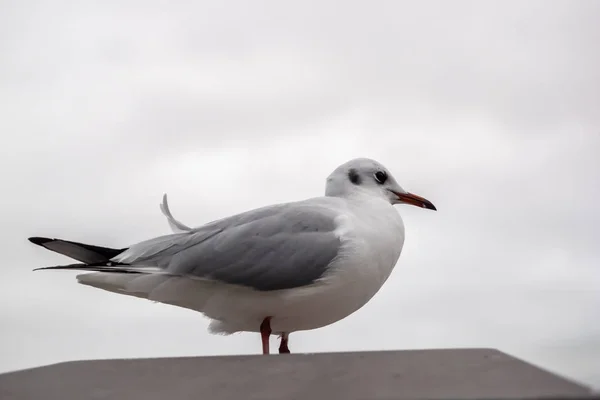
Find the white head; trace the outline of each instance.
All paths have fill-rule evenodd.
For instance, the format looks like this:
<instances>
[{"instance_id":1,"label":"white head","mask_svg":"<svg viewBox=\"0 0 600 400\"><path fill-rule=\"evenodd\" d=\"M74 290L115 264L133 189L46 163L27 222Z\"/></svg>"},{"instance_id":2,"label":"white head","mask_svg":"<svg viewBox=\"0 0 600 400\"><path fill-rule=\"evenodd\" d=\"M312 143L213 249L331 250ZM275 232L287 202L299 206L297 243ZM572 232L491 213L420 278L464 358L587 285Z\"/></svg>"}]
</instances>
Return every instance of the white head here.
<instances>
[{"instance_id":1,"label":"white head","mask_svg":"<svg viewBox=\"0 0 600 400\"><path fill-rule=\"evenodd\" d=\"M382 165L375 160L364 158L358 158L349 161L341 165L332 172L327 179L325 196L345 197L349 197L354 194L361 193L386 199L391 204L409 204L433 210L436 210L435 206L429 201L421 197L408 192L401 187L389 171Z\"/></svg>"}]
</instances>

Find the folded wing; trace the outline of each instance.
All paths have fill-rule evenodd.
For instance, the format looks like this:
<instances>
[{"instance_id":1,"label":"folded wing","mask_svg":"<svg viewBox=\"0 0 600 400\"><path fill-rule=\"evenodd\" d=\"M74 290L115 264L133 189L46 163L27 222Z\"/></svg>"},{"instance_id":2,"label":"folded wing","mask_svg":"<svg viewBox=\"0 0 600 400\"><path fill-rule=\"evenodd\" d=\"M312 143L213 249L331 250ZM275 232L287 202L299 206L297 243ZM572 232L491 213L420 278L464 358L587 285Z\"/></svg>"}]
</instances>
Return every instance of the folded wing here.
<instances>
[{"instance_id":1,"label":"folded wing","mask_svg":"<svg viewBox=\"0 0 600 400\"><path fill-rule=\"evenodd\" d=\"M194 278L205 279L246 286L262 291L286 289L311 284L323 276L340 249L340 241L335 232L335 215L330 209L308 203L294 203L258 209L217 221L189 231L160 237L136 244L111 260L118 264L129 264L137 270L145 268L167 274L188 276Z\"/></svg>"}]
</instances>

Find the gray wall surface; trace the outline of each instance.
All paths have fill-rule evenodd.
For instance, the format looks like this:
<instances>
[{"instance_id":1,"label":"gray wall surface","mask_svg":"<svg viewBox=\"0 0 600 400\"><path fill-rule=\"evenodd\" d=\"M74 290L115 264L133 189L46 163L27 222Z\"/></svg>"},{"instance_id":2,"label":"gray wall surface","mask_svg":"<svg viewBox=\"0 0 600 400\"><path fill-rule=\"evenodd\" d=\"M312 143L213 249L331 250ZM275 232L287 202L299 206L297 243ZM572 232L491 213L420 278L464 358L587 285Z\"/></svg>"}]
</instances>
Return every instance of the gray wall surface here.
<instances>
[{"instance_id":1,"label":"gray wall surface","mask_svg":"<svg viewBox=\"0 0 600 400\"><path fill-rule=\"evenodd\" d=\"M37 399L53 400L72 399L126 399L130 400L191 399L310 399L338 398L350 400L357 399L452 399L593 398L589 389L581 385L551 374L496 350L486 349L463 349L459 350L423 350L390 352L338 353L180 358L82 361L65 363L0 375L0 398L14 400Z\"/></svg>"}]
</instances>

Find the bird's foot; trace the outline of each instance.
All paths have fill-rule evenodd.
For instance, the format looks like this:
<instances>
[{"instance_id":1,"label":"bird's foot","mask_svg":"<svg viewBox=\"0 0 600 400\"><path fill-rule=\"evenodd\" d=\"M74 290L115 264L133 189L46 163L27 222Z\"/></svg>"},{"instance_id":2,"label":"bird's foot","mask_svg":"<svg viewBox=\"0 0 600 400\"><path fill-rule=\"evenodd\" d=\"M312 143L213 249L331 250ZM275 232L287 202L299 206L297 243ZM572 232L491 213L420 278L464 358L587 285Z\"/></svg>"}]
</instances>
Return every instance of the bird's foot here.
<instances>
[{"instance_id":1,"label":"bird's foot","mask_svg":"<svg viewBox=\"0 0 600 400\"><path fill-rule=\"evenodd\" d=\"M271 317L266 317L263 321L260 326L260 330L262 342L262 348L263 354L269 354L269 342L270 336L272 332L270 325L270 323Z\"/></svg>"},{"instance_id":2,"label":"bird's foot","mask_svg":"<svg viewBox=\"0 0 600 400\"><path fill-rule=\"evenodd\" d=\"M288 345L288 339L289 337L287 333L284 333L280 335L281 339L281 340L279 348L279 354L290 354L290 351Z\"/></svg>"}]
</instances>

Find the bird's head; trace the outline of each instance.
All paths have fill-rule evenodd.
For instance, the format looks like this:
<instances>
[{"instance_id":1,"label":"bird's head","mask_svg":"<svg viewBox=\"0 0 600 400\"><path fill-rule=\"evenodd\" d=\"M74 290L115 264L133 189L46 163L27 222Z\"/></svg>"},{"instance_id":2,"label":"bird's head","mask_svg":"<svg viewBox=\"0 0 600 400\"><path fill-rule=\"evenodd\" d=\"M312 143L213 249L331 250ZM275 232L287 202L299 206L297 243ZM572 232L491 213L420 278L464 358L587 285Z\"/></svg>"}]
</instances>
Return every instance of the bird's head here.
<instances>
[{"instance_id":1,"label":"bird's head","mask_svg":"<svg viewBox=\"0 0 600 400\"><path fill-rule=\"evenodd\" d=\"M361 193L386 199L391 204L408 204L436 211L436 208L429 200L404 190L397 182L391 173L381 164L374 160L366 158L358 158L349 161L339 166L331 173L327 179L325 196L349 197L357 193Z\"/></svg>"}]
</instances>

